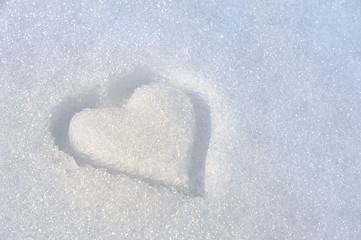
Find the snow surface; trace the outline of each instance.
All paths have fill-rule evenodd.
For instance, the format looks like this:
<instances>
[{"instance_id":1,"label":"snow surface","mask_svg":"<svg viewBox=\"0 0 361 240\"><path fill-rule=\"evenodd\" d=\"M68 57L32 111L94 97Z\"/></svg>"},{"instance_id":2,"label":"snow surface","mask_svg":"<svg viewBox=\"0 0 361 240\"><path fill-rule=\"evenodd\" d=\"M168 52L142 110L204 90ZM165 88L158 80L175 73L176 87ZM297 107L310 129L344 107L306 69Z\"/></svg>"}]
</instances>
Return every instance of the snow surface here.
<instances>
[{"instance_id":1,"label":"snow surface","mask_svg":"<svg viewBox=\"0 0 361 240\"><path fill-rule=\"evenodd\" d=\"M192 1L114 1L110 0L88 1L9 1L0 1L0 239L361 239L361 4L360 0L336 1ZM144 177L124 171L119 172L91 163L92 157L79 153L69 141L69 127L73 117L89 109L118 108L125 105L137 94L144 98L162 97L141 91L160 81L182 93L176 94L170 106L159 104L160 109L171 111L171 118L177 119L176 110L185 107L177 100L185 98L191 102L195 132L192 138L179 138L192 141L188 167L182 157L169 160L184 165L178 170L189 179L187 191L154 180L151 176ZM159 177L163 172L153 165L152 173ZM177 179L174 173L168 173L168 180ZM175 152L178 146L170 145L169 152ZM178 130L167 132L174 139ZM139 120L134 126L150 124ZM148 122L160 116L152 113ZM160 87L161 91L168 92L167 87ZM165 136L164 131L155 137ZM141 145L149 145L143 139ZM138 105L136 109L147 110Z\"/></svg>"}]
</instances>

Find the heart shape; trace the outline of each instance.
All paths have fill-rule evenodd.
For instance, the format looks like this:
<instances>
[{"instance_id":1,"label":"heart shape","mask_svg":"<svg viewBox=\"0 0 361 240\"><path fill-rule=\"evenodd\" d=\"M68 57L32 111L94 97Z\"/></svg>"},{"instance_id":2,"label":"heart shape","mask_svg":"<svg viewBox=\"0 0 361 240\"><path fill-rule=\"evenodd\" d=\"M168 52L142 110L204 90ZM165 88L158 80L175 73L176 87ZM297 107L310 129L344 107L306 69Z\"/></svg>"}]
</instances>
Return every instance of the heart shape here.
<instances>
[{"instance_id":1,"label":"heart shape","mask_svg":"<svg viewBox=\"0 0 361 240\"><path fill-rule=\"evenodd\" d=\"M69 124L69 139L72 146L79 154L86 155L90 164L103 167L109 170L122 172L140 179L145 179L153 183L160 183L169 186L174 186L178 189L189 189L189 170L191 163L191 156L195 132L195 115L192 102L186 94L181 90L164 83L153 83L136 89L127 103L121 107L115 107L92 109L87 108L75 114Z\"/></svg>"}]
</instances>

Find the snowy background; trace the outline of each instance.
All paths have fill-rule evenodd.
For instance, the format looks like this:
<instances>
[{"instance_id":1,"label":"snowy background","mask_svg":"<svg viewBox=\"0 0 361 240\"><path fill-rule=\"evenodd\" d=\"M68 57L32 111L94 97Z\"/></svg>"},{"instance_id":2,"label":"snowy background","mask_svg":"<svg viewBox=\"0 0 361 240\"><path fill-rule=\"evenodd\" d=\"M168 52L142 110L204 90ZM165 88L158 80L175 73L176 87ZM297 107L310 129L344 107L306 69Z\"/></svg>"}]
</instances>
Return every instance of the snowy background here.
<instances>
[{"instance_id":1,"label":"snowy background","mask_svg":"<svg viewBox=\"0 0 361 240\"><path fill-rule=\"evenodd\" d=\"M15 1L1 0L0 8L0 239L361 239L361 4L360 0L334 1L178 1L114 1L110 0L70 1ZM160 80L191 96L198 128L194 141L192 160L200 159L200 163L189 166L187 172L200 173L201 179L187 191L129 174L116 172L91 164L84 164L88 158L77 152L69 142L68 129L73 115L87 108L119 106L132 96L133 91ZM165 149L176 150L177 146L168 145Z\"/></svg>"}]
</instances>

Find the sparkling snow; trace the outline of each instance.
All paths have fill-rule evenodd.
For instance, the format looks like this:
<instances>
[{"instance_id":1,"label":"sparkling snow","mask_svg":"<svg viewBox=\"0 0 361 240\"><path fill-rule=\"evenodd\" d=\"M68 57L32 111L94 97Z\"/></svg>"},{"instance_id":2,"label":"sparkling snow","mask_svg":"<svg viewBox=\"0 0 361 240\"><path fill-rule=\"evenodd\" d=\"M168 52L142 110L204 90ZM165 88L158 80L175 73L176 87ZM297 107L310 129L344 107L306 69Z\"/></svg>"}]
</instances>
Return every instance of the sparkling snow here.
<instances>
[{"instance_id":1,"label":"sparkling snow","mask_svg":"<svg viewBox=\"0 0 361 240\"><path fill-rule=\"evenodd\" d=\"M361 239L361 4L358 0L340 1L196 1L192 2L168 1L117 1L109 0L87 1L28 1L6 0L0 3L0 239L356 239Z\"/></svg>"}]
</instances>

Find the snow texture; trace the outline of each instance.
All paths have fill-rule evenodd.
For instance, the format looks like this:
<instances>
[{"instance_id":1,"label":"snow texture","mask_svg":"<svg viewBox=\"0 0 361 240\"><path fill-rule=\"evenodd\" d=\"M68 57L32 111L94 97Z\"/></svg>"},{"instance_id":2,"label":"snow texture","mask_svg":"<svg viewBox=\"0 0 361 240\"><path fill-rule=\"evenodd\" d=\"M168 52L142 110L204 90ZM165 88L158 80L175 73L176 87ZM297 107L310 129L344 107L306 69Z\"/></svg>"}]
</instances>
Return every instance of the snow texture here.
<instances>
[{"instance_id":1,"label":"snow texture","mask_svg":"<svg viewBox=\"0 0 361 240\"><path fill-rule=\"evenodd\" d=\"M32 1L0 0L0 239L348 239L361 240L361 4L360 0L300 1L289 0L269 1L250 0L238 1L127 1L105 0L83 1Z\"/></svg>"}]
</instances>

